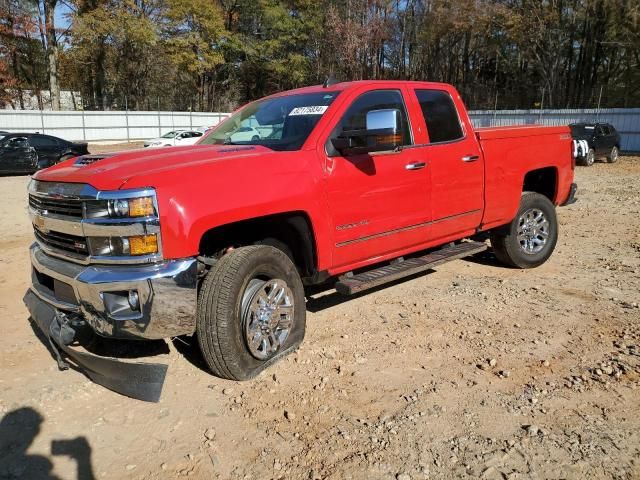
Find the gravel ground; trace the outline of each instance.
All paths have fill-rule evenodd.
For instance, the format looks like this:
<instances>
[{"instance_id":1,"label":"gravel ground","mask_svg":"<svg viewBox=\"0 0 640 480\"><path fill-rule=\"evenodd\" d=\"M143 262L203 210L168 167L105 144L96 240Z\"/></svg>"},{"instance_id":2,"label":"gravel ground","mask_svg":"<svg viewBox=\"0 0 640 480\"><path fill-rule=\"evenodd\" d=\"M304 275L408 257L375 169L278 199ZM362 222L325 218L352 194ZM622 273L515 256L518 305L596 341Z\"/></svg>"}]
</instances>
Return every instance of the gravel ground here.
<instances>
[{"instance_id":1,"label":"gravel ground","mask_svg":"<svg viewBox=\"0 0 640 480\"><path fill-rule=\"evenodd\" d=\"M0 312L3 332L0 353L0 478L171 479L184 476L199 479L411 479L446 478L531 479L640 478L640 168L640 157L622 157L618 163L576 169L579 203L558 210L561 230L558 248L549 262L536 270L522 271L499 267L490 253L440 266L436 272L345 301L331 290L308 301L307 338L300 349L250 383L233 383L207 375L195 348L173 343L160 359L171 365L161 402L153 405L122 397L94 384L76 371L59 372L45 346L35 337L21 299L28 286L28 246L33 239L26 213L26 177L0 177L3 201L0 205Z\"/></svg>"}]
</instances>

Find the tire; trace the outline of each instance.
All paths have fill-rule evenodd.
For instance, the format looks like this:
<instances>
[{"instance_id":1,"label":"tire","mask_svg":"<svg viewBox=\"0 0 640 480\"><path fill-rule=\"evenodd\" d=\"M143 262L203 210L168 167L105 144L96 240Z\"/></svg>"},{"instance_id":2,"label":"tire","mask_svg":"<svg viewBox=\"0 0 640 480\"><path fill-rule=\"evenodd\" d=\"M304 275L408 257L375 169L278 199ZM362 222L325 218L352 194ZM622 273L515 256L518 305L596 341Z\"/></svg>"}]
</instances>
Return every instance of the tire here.
<instances>
[{"instance_id":1,"label":"tire","mask_svg":"<svg viewBox=\"0 0 640 480\"><path fill-rule=\"evenodd\" d=\"M617 162L619 155L619 151L617 146L614 146L611 151L607 156L607 159L608 163L613 163Z\"/></svg>"},{"instance_id":2,"label":"tire","mask_svg":"<svg viewBox=\"0 0 640 480\"><path fill-rule=\"evenodd\" d=\"M251 139L251 141L255 141L253 142L260 140L260 137L258 135L254 135Z\"/></svg>"},{"instance_id":3,"label":"tire","mask_svg":"<svg viewBox=\"0 0 640 480\"><path fill-rule=\"evenodd\" d=\"M587 155L580 160L580 165L585 166L591 166L594 164L596 155L595 156L595 151L593 148L589 148Z\"/></svg>"},{"instance_id":4,"label":"tire","mask_svg":"<svg viewBox=\"0 0 640 480\"><path fill-rule=\"evenodd\" d=\"M209 272L204 280L199 294L196 331L200 348L205 361L214 375L231 380L247 380L253 378L270 365L299 346L304 339L306 316L304 289L295 265L287 255L279 249L266 245L253 245L235 249L222 257ZM265 314L263 305L258 302L259 298L265 299L274 292L279 300L281 320L269 313ZM290 322L288 332L279 329ZM271 351L270 347L277 344L277 350ZM258 312L265 315L261 322ZM266 334L262 327L272 333ZM270 343L271 338L279 341Z\"/></svg>"},{"instance_id":5,"label":"tire","mask_svg":"<svg viewBox=\"0 0 640 480\"><path fill-rule=\"evenodd\" d=\"M540 194L532 192L524 192L521 197L520 206L516 215L510 224L492 231L490 235L493 251L500 262L511 267L524 269L537 267L547 261L555 249L558 236L558 227L555 207L548 198Z\"/></svg>"}]
</instances>

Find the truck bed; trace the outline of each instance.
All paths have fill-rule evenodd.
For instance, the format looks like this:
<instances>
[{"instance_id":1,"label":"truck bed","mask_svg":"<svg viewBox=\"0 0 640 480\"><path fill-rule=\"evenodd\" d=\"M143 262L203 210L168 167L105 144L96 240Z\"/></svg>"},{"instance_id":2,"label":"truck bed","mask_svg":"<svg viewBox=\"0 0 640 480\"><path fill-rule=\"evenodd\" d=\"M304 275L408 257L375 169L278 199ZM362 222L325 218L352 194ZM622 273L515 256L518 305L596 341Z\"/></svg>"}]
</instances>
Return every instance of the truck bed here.
<instances>
[{"instance_id":1,"label":"truck bed","mask_svg":"<svg viewBox=\"0 0 640 480\"><path fill-rule=\"evenodd\" d=\"M556 190L549 193L554 204L561 204L568 197L571 179L564 177L573 175L572 141L569 128L565 126L547 126L525 125L499 127L479 128L475 131L485 158L485 210L482 222L482 229L486 230L509 222L514 216L519 206L520 195L526 182L526 172L546 168L546 174L555 177Z\"/></svg>"}]
</instances>

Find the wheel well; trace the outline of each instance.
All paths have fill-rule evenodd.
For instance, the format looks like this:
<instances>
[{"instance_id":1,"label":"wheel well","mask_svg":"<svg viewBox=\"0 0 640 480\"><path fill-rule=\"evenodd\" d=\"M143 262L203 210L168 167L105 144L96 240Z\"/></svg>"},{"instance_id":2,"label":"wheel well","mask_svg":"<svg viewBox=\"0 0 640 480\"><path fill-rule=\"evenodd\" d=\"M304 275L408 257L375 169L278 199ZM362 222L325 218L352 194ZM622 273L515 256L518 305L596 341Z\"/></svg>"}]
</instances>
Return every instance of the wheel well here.
<instances>
[{"instance_id":1,"label":"wheel well","mask_svg":"<svg viewBox=\"0 0 640 480\"><path fill-rule=\"evenodd\" d=\"M523 184L523 191L537 192L547 197L550 201L554 201L556 193L557 181L557 170L553 167L544 168L535 170L528 172L525 176Z\"/></svg>"},{"instance_id":2,"label":"wheel well","mask_svg":"<svg viewBox=\"0 0 640 480\"><path fill-rule=\"evenodd\" d=\"M310 220L304 212L289 212L245 220L216 227L205 232L200 241L199 250L201 256L217 257L229 248L255 244L267 239L276 239L275 246L279 243L284 244L291 252L284 252L293 255L292 259L296 265L302 277L308 277L314 274L316 270L316 256L315 241Z\"/></svg>"}]
</instances>

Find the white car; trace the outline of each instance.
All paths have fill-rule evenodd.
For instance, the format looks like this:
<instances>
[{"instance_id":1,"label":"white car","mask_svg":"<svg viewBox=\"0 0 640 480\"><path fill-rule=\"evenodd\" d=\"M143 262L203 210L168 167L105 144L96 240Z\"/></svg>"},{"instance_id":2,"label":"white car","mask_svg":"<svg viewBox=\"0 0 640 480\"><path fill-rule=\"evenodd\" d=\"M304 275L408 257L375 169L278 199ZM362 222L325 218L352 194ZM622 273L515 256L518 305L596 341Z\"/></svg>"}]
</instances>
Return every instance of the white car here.
<instances>
[{"instance_id":1,"label":"white car","mask_svg":"<svg viewBox=\"0 0 640 480\"><path fill-rule=\"evenodd\" d=\"M191 145L196 143L202 136L204 132L193 130L173 130L160 137L144 141L144 147L157 147L174 146Z\"/></svg>"},{"instance_id":2,"label":"white car","mask_svg":"<svg viewBox=\"0 0 640 480\"><path fill-rule=\"evenodd\" d=\"M230 142L243 142L256 141L261 139L260 133L254 127L244 126L246 127L241 127L232 133L230 135L228 138Z\"/></svg>"}]
</instances>

